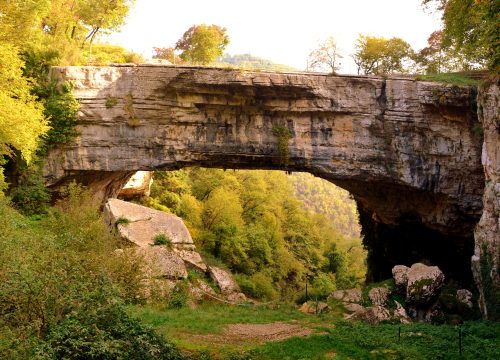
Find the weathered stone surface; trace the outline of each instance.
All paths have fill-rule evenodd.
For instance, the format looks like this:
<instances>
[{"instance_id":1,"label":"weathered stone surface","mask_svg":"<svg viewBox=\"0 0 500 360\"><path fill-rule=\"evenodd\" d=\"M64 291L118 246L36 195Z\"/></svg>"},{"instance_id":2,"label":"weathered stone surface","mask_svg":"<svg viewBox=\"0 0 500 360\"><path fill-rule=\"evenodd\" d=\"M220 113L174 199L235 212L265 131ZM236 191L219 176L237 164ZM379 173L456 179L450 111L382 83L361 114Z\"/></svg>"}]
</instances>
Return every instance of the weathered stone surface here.
<instances>
[{"instance_id":1,"label":"weathered stone surface","mask_svg":"<svg viewBox=\"0 0 500 360\"><path fill-rule=\"evenodd\" d=\"M213 266L209 266L208 269L210 276L212 279L220 289L223 294L238 293L240 292L240 288L232 277L231 273L221 268Z\"/></svg>"},{"instance_id":2,"label":"weathered stone surface","mask_svg":"<svg viewBox=\"0 0 500 360\"><path fill-rule=\"evenodd\" d=\"M407 274L408 278L406 297L407 302L418 307L424 307L437 297L441 288L444 283L444 275L440 269L436 266L428 266L421 263L417 263L412 265Z\"/></svg>"},{"instance_id":3,"label":"weathered stone surface","mask_svg":"<svg viewBox=\"0 0 500 360\"><path fill-rule=\"evenodd\" d=\"M393 316L395 319L399 319L400 322L404 324L411 323L411 320L403 306L398 302L396 301L394 301L396 305L396 310L395 308L393 312Z\"/></svg>"},{"instance_id":4,"label":"weathered stone surface","mask_svg":"<svg viewBox=\"0 0 500 360\"><path fill-rule=\"evenodd\" d=\"M328 296L328 299L333 299L340 300L346 303L360 303L362 299L362 293L361 289L354 288L354 289L341 290L337 290Z\"/></svg>"},{"instance_id":5,"label":"weathered stone surface","mask_svg":"<svg viewBox=\"0 0 500 360\"><path fill-rule=\"evenodd\" d=\"M456 296L457 300L458 301L463 304L470 308L474 307L473 306L472 299L472 294L469 290L465 289L458 289L457 292Z\"/></svg>"},{"instance_id":6,"label":"weathered stone surface","mask_svg":"<svg viewBox=\"0 0 500 360\"><path fill-rule=\"evenodd\" d=\"M472 260L472 267L474 278L478 287L480 296L479 303L484 316L491 319L500 320L500 299L498 295L500 291L500 273L499 269L500 261L500 77L497 77L486 83L479 93L478 100L478 114L481 122L484 135L484 140L482 150L482 160L485 176L485 187L483 200L484 210L478 225L475 230L475 248Z\"/></svg>"},{"instance_id":7,"label":"weathered stone surface","mask_svg":"<svg viewBox=\"0 0 500 360\"><path fill-rule=\"evenodd\" d=\"M190 295L193 300L200 301L206 299L213 299L216 295L215 291L208 285L204 282L202 281L198 281L195 285L191 284L189 286L189 291Z\"/></svg>"},{"instance_id":8,"label":"weathered stone surface","mask_svg":"<svg viewBox=\"0 0 500 360\"><path fill-rule=\"evenodd\" d=\"M203 261L200 254L197 252L193 250L179 249L174 249L174 250L181 259L183 260L187 267L203 272L203 273L207 271L207 266Z\"/></svg>"},{"instance_id":9,"label":"weathered stone surface","mask_svg":"<svg viewBox=\"0 0 500 360\"><path fill-rule=\"evenodd\" d=\"M289 145L288 170L307 171L336 183L350 191L358 201L374 211L382 223L395 224L406 214L416 214L426 226L457 234L472 234L473 227L480 215L483 177L480 161L480 143L472 129L475 119L470 110L474 100L472 89L402 78L351 77L310 74L279 74L220 69L140 66L136 67L78 67L52 68L53 79L74 81L75 96L82 102L78 127L81 135L74 143L50 153L45 171L49 184L62 183L66 177L89 171L129 173L134 170L173 169L188 165L243 168L283 168L285 155L278 151L278 139L273 129L286 126L292 135ZM106 98L117 98L117 106L106 109Z\"/></svg>"},{"instance_id":10,"label":"weathered stone surface","mask_svg":"<svg viewBox=\"0 0 500 360\"><path fill-rule=\"evenodd\" d=\"M145 272L149 277L156 278L164 277L165 278L174 280L187 278L187 271L183 261L177 254L163 246L150 246L148 247L141 247L134 250L143 256L147 268Z\"/></svg>"},{"instance_id":11,"label":"weathered stone surface","mask_svg":"<svg viewBox=\"0 0 500 360\"><path fill-rule=\"evenodd\" d=\"M152 183L153 182L152 173L148 171L138 171L132 176L118 194L118 198L124 200L129 200L145 198L149 197Z\"/></svg>"},{"instance_id":12,"label":"weathered stone surface","mask_svg":"<svg viewBox=\"0 0 500 360\"><path fill-rule=\"evenodd\" d=\"M365 309L362 305L355 303L348 303L344 305L344 308L348 311L353 313L357 312L361 312L365 310Z\"/></svg>"},{"instance_id":13,"label":"weathered stone surface","mask_svg":"<svg viewBox=\"0 0 500 360\"><path fill-rule=\"evenodd\" d=\"M388 300L390 294L390 290L384 287L375 287L377 288L373 288L368 292L368 296L372 304L375 305L385 306Z\"/></svg>"},{"instance_id":14,"label":"weathered stone surface","mask_svg":"<svg viewBox=\"0 0 500 360\"><path fill-rule=\"evenodd\" d=\"M397 265L393 267L392 272L396 287L400 292L406 292L406 289L408 281L408 273L409 269L407 266L401 265Z\"/></svg>"},{"instance_id":15,"label":"weathered stone surface","mask_svg":"<svg viewBox=\"0 0 500 360\"><path fill-rule=\"evenodd\" d=\"M135 204L116 199L109 199L104 208L104 215L110 226L114 226L120 217L129 221L125 224L117 224L117 228L121 236L126 239L141 247L146 247L152 245L156 235L163 234L167 236L171 240L173 245L193 245L193 241L186 226L180 218L174 215Z\"/></svg>"},{"instance_id":16,"label":"weathered stone surface","mask_svg":"<svg viewBox=\"0 0 500 360\"><path fill-rule=\"evenodd\" d=\"M376 305L376 306L367 307L359 310L350 315L344 316L345 320L361 320L366 321L374 325L378 324L382 321L386 321L391 319L390 313L385 307Z\"/></svg>"},{"instance_id":17,"label":"weathered stone surface","mask_svg":"<svg viewBox=\"0 0 500 360\"><path fill-rule=\"evenodd\" d=\"M175 169L190 165L229 168L284 169L311 172L348 190L376 223L399 226L416 222L440 234L449 235L452 242L458 237L468 250L474 228L481 214L484 177L480 161L481 145L475 108L475 89L402 78L387 78L306 74L278 74L235 70L152 66L52 68L51 75L55 80L75 82L75 96L82 102L78 127L81 136L73 143L50 152L44 171L48 185L55 188L75 179L90 187L103 198L115 195L136 170ZM479 91L479 111L484 131L483 162L487 180L484 200L487 207L475 234L476 245L473 263L475 279L479 286L483 311L488 308L483 282L500 286L498 277L500 220L498 79ZM284 155L278 151L278 138L273 130L285 126L291 133L288 150ZM481 279L481 264L489 263L491 279ZM115 98L118 104L110 109L104 106L108 98ZM492 298L491 308L499 308ZM459 256L455 262L464 263Z\"/></svg>"}]
</instances>

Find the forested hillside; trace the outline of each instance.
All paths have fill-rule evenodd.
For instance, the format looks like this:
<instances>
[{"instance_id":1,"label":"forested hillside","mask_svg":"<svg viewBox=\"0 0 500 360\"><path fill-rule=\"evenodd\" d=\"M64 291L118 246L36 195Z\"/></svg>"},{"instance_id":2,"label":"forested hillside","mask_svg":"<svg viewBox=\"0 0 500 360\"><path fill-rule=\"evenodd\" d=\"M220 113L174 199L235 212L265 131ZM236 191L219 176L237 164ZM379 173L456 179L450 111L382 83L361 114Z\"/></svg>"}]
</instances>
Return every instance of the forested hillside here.
<instances>
[{"instance_id":1,"label":"forested hillside","mask_svg":"<svg viewBox=\"0 0 500 360\"><path fill-rule=\"evenodd\" d=\"M235 273L242 288L249 295L257 298L272 299L279 297L292 301L304 288L307 277L319 295L325 295L337 288L345 288L360 285L364 278L365 268L364 261L365 255L359 237L351 236L357 233L355 207L347 195L339 189L331 189L319 179L305 175L287 176L284 172L272 171L241 171L195 168L170 172L157 172L148 204L153 207L175 213L185 220L199 249L207 256L222 262ZM318 183L322 186L316 191L312 190ZM318 200L317 210L311 204ZM343 221L353 222L340 227ZM301 201L296 195L308 200L308 202ZM309 198L309 193L314 194L314 198ZM335 205L341 206L334 210Z\"/></svg>"}]
</instances>

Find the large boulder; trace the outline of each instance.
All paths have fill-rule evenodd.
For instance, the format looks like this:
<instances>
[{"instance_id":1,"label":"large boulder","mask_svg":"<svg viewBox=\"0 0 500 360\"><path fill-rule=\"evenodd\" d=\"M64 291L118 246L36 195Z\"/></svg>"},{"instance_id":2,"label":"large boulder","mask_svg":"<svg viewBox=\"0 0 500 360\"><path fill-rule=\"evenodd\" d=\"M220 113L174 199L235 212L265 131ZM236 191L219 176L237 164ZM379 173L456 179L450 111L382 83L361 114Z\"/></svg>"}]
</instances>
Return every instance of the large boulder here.
<instances>
[{"instance_id":1,"label":"large boulder","mask_svg":"<svg viewBox=\"0 0 500 360\"><path fill-rule=\"evenodd\" d=\"M219 288L223 294L232 294L230 293L240 292L240 288L232 276L230 272L218 267L212 266L208 267L209 274L212 279Z\"/></svg>"},{"instance_id":2,"label":"large boulder","mask_svg":"<svg viewBox=\"0 0 500 360\"><path fill-rule=\"evenodd\" d=\"M445 278L443 272L436 266L428 266L421 263L417 263L412 265L407 274L408 279L406 295L406 301L410 304L420 307L427 305L437 298L440 290L444 283Z\"/></svg>"},{"instance_id":3,"label":"large boulder","mask_svg":"<svg viewBox=\"0 0 500 360\"><path fill-rule=\"evenodd\" d=\"M164 235L171 240L172 245L179 247L187 246L192 247L194 244L187 228L181 218L174 215L117 199L109 199L104 208L104 215L106 220L110 226L116 226L121 237L141 247L146 247L152 245L157 235Z\"/></svg>"},{"instance_id":4,"label":"large boulder","mask_svg":"<svg viewBox=\"0 0 500 360\"><path fill-rule=\"evenodd\" d=\"M148 277L157 278L165 278L173 280L183 279L187 278L187 271L183 260L174 252L163 246L152 246L148 247L135 248L135 251L142 255L144 259L146 269L144 269Z\"/></svg>"},{"instance_id":5,"label":"large boulder","mask_svg":"<svg viewBox=\"0 0 500 360\"><path fill-rule=\"evenodd\" d=\"M395 283L396 289L401 293L405 293L408 281L408 272L410 268L406 266L402 265L397 265L392 268L392 272Z\"/></svg>"},{"instance_id":6,"label":"large boulder","mask_svg":"<svg viewBox=\"0 0 500 360\"><path fill-rule=\"evenodd\" d=\"M394 300L396 307L393 312L393 317L394 319L398 319L400 322L404 324L411 323L411 320L407 313L405 309L399 302L395 301Z\"/></svg>"}]
</instances>

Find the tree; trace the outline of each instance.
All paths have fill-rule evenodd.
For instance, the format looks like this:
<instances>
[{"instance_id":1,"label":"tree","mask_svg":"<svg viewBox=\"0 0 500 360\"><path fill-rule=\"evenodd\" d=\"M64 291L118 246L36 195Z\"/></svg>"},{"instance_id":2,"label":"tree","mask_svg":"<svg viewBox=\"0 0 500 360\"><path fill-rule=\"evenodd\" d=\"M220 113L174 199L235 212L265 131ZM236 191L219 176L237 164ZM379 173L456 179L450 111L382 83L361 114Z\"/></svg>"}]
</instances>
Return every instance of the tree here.
<instances>
[{"instance_id":1,"label":"tree","mask_svg":"<svg viewBox=\"0 0 500 360\"><path fill-rule=\"evenodd\" d=\"M339 49L334 39L330 36L323 42L319 44L317 48L310 53L308 59L308 69L315 69L321 71L327 71L335 74L340 67L339 59L343 58L339 51Z\"/></svg>"},{"instance_id":2,"label":"tree","mask_svg":"<svg viewBox=\"0 0 500 360\"><path fill-rule=\"evenodd\" d=\"M444 48L456 54L460 54L469 60L465 69L470 68L481 67L486 65L494 71L498 72L500 69L500 32L498 28L499 24L498 14L500 13L500 2L497 0L422 0L423 5L437 5L437 10L443 12L442 18L444 27L443 30L443 44Z\"/></svg>"},{"instance_id":3,"label":"tree","mask_svg":"<svg viewBox=\"0 0 500 360\"><path fill-rule=\"evenodd\" d=\"M168 61L173 64L181 64L183 61L176 52L175 48L171 47L163 48L153 47L154 53L153 58L156 59L163 59Z\"/></svg>"},{"instance_id":4,"label":"tree","mask_svg":"<svg viewBox=\"0 0 500 360\"><path fill-rule=\"evenodd\" d=\"M207 65L214 62L218 57L223 55L224 50L229 43L229 38L226 33L226 29L215 25L208 25L203 24L199 25L194 25L185 32L181 39L178 40L174 49L182 51L180 58L185 61L196 64Z\"/></svg>"},{"instance_id":5,"label":"tree","mask_svg":"<svg viewBox=\"0 0 500 360\"><path fill-rule=\"evenodd\" d=\"M0 69L0 163L1 166L5 156L12 156L17 150L25 160L29 162L38 146L38 140L48 129L47 122L43 115L43 109L40 103L37 103L35 97L30 94L30 84L27 79L23 77L22 69L24 65L17 53L17 49L13 46L0 42L0 58L2 62ZM5 186L3 175L0 167L0 195Z\"/></svg>"},{"instance_id":6,"label":"tree","mask_svg":"<svg viewBox=\"0 0 500 360\"><path fill-rule=\"evenodd\" d=\"M396 72L402 72L406 71L405 62L411 58L413 53L410 45L405 41L396 37L388 39L360 34L355 45L355 52L352 56L358 68L358 75L361 71L366 75L375 75L390 74Z\"/></svg>"}]
</instances>

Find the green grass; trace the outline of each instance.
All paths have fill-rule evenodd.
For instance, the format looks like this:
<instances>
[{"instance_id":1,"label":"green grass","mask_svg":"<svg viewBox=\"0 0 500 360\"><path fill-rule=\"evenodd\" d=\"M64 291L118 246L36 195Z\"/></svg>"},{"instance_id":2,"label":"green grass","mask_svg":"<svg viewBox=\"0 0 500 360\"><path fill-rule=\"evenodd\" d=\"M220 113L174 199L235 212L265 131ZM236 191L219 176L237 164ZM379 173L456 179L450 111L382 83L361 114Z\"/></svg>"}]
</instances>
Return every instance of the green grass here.
<instances>
[{"instance_id":1,"label":"green grass","mask_svg":"<svg viewBox=\"0 0 500 360\"><path fill-rule=\"evenodd\" d=\"M207 302L200 306L195 308L167 309L158 307L146 306L132 306L128 308L132 315L139 318L145 323L159 329L162 332L175 335L176 332L203 334L220 333L224 325L240 323L269 323L279 321L306 320L310 317L299 312L293 307L287 305L283 305L278 309L274 309L264 306L233 306Z\"/></svg>"},{"instance_id":2,"label":"green grass","mask_svg":"<svg viewBox=\"0 0 500 360\"><path fill-rule=\"evenodd\" d=\"M500 349L498 345L500 340L500 324L496 323L472 322L463 324L462 358L459 354L458 339L458 327L446 325L437 326L426 324L413 324L401 326L401 339L398 340L398 325L383 324L378 326L372 326L360 323L349 323L342 321L338 321L328 335L315 335L305 338L293 338L280 342L268 343L251 351L251 359L278 359L282 360L303 359L325 359L332 358L332 354L336 354L335 359L414 359L500 359Z\"/></svg>"},{"instance_id":3,"label":"green grass","mask_svg":"<svg viewBox=\"0 0 500 360\"><path fill-rule=\"evenodd\" d=\"M432 81L455 85L474 86L479 85L479 81L471 78L463 74L453 73L442 73L438 74L418 75L414 78L417 80Z\"/></svg>"},{"instance_id":4,"label":"green grass","mask_svg":"<svg viewBox=\"0 0 500 360\"><path fill-rule=\"evenodd\" d=\"M192 354L197 358L212 359L252 360L347 359L484 359L500 359L500 351L498 345L500 341L500 323L477 322L467 322L462 326L463 338L463 356L459 358L458 337L458 327L449 325L410 324L406 325L382 324L375 327L364 323L353 323L344 321L336 314L327 314L318 316L302 314L292 307L284 305L275 309L262 306L249 307L241 306L229 306L212 303L208 303L196 308L184 308L176 310L166 310L149 306L137 306L129 307L129 312L171 339L178 347ZM271 323L276 321L293 322L316 329L315 333L308 337L294 337L279 342L231 344L229 338L227 344L221 345L200 342L198 338L189 338L193 334L220 334L225 325L240 323ZM398 330L401 326L401 339L398 341Z\"/></svg>"}]
</instances>

